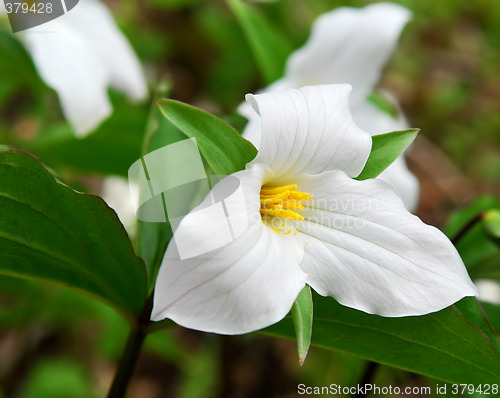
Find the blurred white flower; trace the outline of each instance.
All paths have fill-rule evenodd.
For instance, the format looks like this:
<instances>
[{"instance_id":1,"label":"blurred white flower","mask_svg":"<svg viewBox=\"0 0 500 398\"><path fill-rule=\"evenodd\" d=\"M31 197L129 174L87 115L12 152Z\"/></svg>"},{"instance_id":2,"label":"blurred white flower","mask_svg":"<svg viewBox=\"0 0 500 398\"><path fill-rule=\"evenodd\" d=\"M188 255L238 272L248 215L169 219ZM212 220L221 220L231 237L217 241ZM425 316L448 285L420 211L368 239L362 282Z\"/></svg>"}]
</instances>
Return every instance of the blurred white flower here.
<instances>
[{"instance_id":1,"label":"blurred white flower","mask_svg":"<svg viewBox=\"0 0 500 398\"><path fill-rule=\"evenodd\" d=\"M484 279L485 280L475 280L475 284L478 290L478 299L484 301L500 305L500 283L496 281Z\"/></svg>"},{"instance_id":2,"label":"blurred white flower","mask_svg":"<svg viewBox=\"0 0 500 398\"><path fill-rule=\"evenodd\" d=\"M350 87L346 85L318 85L246 97L261 119L262 137L257 157L242 171L233 174L215 186L214 191L237 178L243 191L241 198L226 202L227 214L202 211L203 203L182 220L167 249L156 282L152 320L169 318L185 327L224 334L239 334L259 329L279 321L288 313L299 292L307 283L321 295L331 296L344 305L371 313L387 316L420 315L440 310L467 296L474 296L476 291L455 248L441 231L424 223L405 209L402 201L385 182L374 179L362 181L353 180L364 168L371 149L371 137L354 123L349 110ZM229 222L236 231L243 226L244 231L223 247L202 254L182 259L174 242L181 240L183 245L198 253L208 240L221 233Z\"/></svg>"},{"instance_id":3,"label":"blurred white flower","mask_svg":"<svg viewBox=\"0 0 500 398\"><path fill-rule=\"evenodd\" d=\"M147 94L147 87L140 63L126 39L115 23L111 14L104 4L97 0L82 0L73 9L57 19L31 29L17 33L29 52L40 75L47 85L55 90L59 97L64 115L74 128L77 135L85 135L94 129L111 114L112 107L107 94L108 87L113 87L125 92L132 100L143 100Z\"/></svg>"},{"instance_id":4,"label":"blurred white flower","mask_svg":"<svg viewBox=\"0 0 500 398\"><path fill-rule=\"evenodd\" d=\"M411 15L405 7L390 3L377 3L359 9L346 7L339 8L318 17L313 26L310 37L304 46L292 53L287 62L284 77L261 91L277 91L289 88L318 84L347 83L352 84L353 90L350 100L351 111L355 122L363 129L372 135L410 128L400 111L396 119L380 109L367 99L372 92L381 75L382 69L396 45L401 31ZM415 176L408 170L404 157L402 155L378 177L389 183L403 200L408 210L414 211L418 205L419 183ZM239 112L250 120L243 135L258 148L261 139L257 115L248 104L241 104ZM394 110L399 111L397 103Z\"/></svg>"},{"instance_id":5,"label":"blurred white flower","mask_svg":"<svg viewBox=\"0 0 500 398\"><path fill-rule=\"evenodd\" d=\"M139 189L137 185L122 177L112 176L104 179L100 195L112 209L114 209L129 235L133 236L135 232L136 221L137 221L133 203L133 200L139 196Z\"/></svg>"}]
</instances>

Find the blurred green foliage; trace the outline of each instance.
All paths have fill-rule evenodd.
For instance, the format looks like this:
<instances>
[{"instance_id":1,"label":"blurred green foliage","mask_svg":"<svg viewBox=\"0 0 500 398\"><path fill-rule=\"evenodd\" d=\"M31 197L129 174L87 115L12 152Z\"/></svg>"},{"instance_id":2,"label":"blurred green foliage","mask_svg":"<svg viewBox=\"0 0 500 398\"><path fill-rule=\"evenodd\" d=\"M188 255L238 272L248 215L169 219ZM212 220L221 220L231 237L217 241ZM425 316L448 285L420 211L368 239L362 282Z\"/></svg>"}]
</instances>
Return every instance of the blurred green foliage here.
<instances>
[{"instance_id":1,"label":"blurred green foliage","mask_svg":"<svg viewBox=\"0 0 500 398\"><path fill-rule=\"evenodd\" d=\"M402 0L393 1L411 8L413 15L385 72L380 86L396 95L412 125L444 152L478 191L500 196L500 163L500 3L489 0L465 1ZM103 397L114 373L114 366L125 342L127 325L119 315L104 305L69 291L2 276L0 284L0 397ZM173 329L149 335L130 390L130 397L275 397L296 396L297 383L322 386L332 384L351 385L360 381L366 365L360 358L312 347L304 367L298 367L294 342L270 339L262 336L224 337ZM234 125L241 129L245 122L233 115L246 92L254 92L266 84L240 26L224 0L123 0L106 2L144 64L152 89L166 74L173 83L172 98L188 102L237 121ZM150 104L132 105L120 94L110 91L115 113L87 138L77 139L62 117L57 96L39 78L28 53L3 25L0 32L0 142L19 146L37 155L66 181L82 190L96 192L95 180L88 180L88 175L99 178L111 174L125 176L131 163L140 156ZM274 2L248 2L289 41L291 48L298 48L306 41L312 21L320 14L340 6L363 6L374 2L366 0L281 0ZM421 378L413 378L401 371L382 367L373 381L382 385L412 383L419 385L436 384ZM498 278L498 263L496 259L488 268L472 268L473 272ZM479 229L461 243L464 255L477 235L484 233ZM476 211L465 210L453 219L462 222ZM498 313L496 306L485 306L493 321ZM491 241L487 250L478 254L499 253Z\"/></svg>"}]
</instances>

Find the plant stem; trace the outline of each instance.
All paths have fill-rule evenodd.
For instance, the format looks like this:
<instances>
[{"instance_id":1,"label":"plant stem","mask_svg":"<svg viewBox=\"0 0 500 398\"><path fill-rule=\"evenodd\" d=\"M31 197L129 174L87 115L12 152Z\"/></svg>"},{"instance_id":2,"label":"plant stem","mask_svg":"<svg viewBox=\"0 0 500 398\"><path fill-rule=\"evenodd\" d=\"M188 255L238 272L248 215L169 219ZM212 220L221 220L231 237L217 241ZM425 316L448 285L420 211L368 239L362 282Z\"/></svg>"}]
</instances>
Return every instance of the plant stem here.
<instances>
[{"instance_id":1,"label":"plant stem","mask_svg":"<svg viewBox=\"0 0 500 398\"><path fill-rule=\"evenodd\" d=\"M484 216L484 213L479 213L465 224L451 239L451 241L456 247L456 245L469 230L477 223L481 221Z\"/></svg>"},{"instance_id":2,"label":"plant stem","mask_svg":"<svg viewBox=\"0 0 500 398\"><path fill-rule=\"evenodd\" d=\"M378 368L378 363L371 361L369 361L365 369L361 379L359 383L360 386L365 386L363 385L370 384L373 380L373 378ZM357 393L352 396L355 398L363 397L368 395L370 394L365 394Z\"/></svg>"},{"instance_id":3,"label":"plant stem","mask_svg":"<svg viewBox=\"0 0 500 398\"><path fill-rule=\"evenodd\" d=\"M130 331L124 352L120 361L119 367L116 374L108 394L108 398L120 398L124 397L130 379L132 375L146 335L142 329L139 327L136 329Z\"/></svg>"},{"instance_id":4,"label":"plant stem","mask_svg":"<svg viewBox=\"0 0 500 398\"><path fill-rule=\"evenodd\" d=\"M130 380L133 373L142 348L143 343L147 334L147 327L150 321L150 317L152 309L153 297L152 294L148 299L140 316L136 327L132 327L130 331L124 351L119 364L118 369L110 389L106 398L124 398Z\"/></svg>"}]
</instances>

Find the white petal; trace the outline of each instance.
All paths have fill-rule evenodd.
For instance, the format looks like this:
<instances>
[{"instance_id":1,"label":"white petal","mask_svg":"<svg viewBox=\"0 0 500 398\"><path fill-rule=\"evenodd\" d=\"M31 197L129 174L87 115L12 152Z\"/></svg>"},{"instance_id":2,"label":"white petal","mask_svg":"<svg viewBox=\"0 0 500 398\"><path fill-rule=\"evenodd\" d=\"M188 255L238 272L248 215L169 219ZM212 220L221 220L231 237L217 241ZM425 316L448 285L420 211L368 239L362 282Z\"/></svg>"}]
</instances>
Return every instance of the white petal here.
<instances>
[{"instance_id":1,"label":"white petal","mask_svg":"<svg viewBox=\"0 0 500 398\"><path fill-rule=\"evenodd\" d=\"M348 99L351 89L349 85L321 85L255 95L247 95L247 99L262 118L262 135L258 156L254 159L253 164L264 164L271 168L275 179L285 176L289 177L303 173L317 174L326 170L342 170L352 177L357 176L363 168L369 155L371 147L371 137L353 122L349 109Z\"/></svg>"},{"instance_id":2,"label":"white petal","mask_svg":"<svg viewBox=\"0 0 500 398\"><path fill-rule=\"evenodd\" d=\"M244 102L239 105L237 112L249 120L242 134L243 138L244 138L253 144L255 148L259 149L260 145L261 137L261 122L260 117L258 114L249 102Z\"/></svg>"},{"instance_id":3,"label":"white petal","mask_svg":"<svg viewBox=\"0 0 500 398\"><path fill-rule=\"evenodd\" d=\"M84 135L98 126L111 112L111 105L107 96L107 90L110 85L124 91L133 99L142 99L146 94L146 86L139 62L122 34L115 25L111 15L104 5L95 0L84 0L65 15L38 27L21 33L21 37L32 57L40 75L47 85L54 89L59 95L64 115L74 127L78 135Z\"/></svg>"},{"instance_id":4,"label":"white petal","mask_svg":"<svg viewBox=\"0 0 500 398\"><path fill-rule=\"evenodd\" d=\"M58 94L64 115L74 127L78 135L82 135L92 130L111 113L111 105L107 96L107 90L109 75L84 37L67 25L56 19L43 26L51 31L43 32L24 32L22 37L40 75L47 85L55 90Z\"/></svg>"},{"instance_id":5,"label":"white petal","mask_svg":"<svg viewBox=\"0 0 500 398\"><path fill-rule=\"evenodd\" d=\"M400 110L394 99L392 102L398 111L398 117L394 118L390 115L382 111L368 101L363 102L352 108L353 120L363 129L373 135L378 134L383 134L388 132L408 129L409 125ZM377 177L391 185L398 196L400 196L408 210L413 212L417 209L419 198L419 182L415 175L408 169L403 155L401 155L385 170Z\"/></svg>"},{"instance_id":6,"label":"white petal","mask_svg":"<svg viewBox=\"0 0 500 398\"><path fill-rule=\"evenodd\" d=\"M359 181L351 180L343 172L328 172L318 176L305 177L298 183L302 189L313 194L313 207L307 207L302 213L306 219L300 227L306 239L306 252L301 266L310 276L308 283L320 294L333 296L342 304L370 313L386 316L400 316L421 315L439 310L452 304L464 297L476 295L476 290L469 277L461 259L450 241L437 229L425 224L415 216L406 211L401 201L384 182L375 180Z\"/></svg>"},{"instance_id":7,"label":"white petal","mask_svg":"<svg viewBox=\"0 0 500 398\"><path fill-rule=\"evenodd\" d=\"M296 297L305 284L307 276L301 270L299 266L304 250L299 236L286 236L277 234L261 222L259 211L259 193L266 171L259 167L254 167L232 175L240 179L245 191L245 203L240 203L240 211L247 212L249 224L247 230L239 237L221 248L195 258L180 260L173 240L168 248L161 266L156 284L152 320L168 318L185 327L210 332L225 334L240 334L263 328L280 320L288 313ZM186 237L191 237L191 244L196 245L196 240L202 236L200 229L221 222L201 213L196 217L186 217L176 232ZM195 210L189 215L196 215Z\"/></svg>"},{"instance_id":8,"label":"white petal","mask_svg":"<svg viewBox=\"0 0 500 398\"><path fill-rule=\"evenodd\" d=\"M380 174L377 178L388 183L393 188L395 193L401 198L407 210L411 212L415 212L418 206L419 199L420 185L418 180L414 174L407 167L406 162L403 156L399 156L391 165Z\"/></svg>"},{"instance_id":9,"label":"white petal","mask_svg":"<svg viewBox=\"0 0 500 398\"><path fill-rule=\"evenodd\" d=\"M349 83L353 85L353 103L364 100L373 89L380 77L382 68L395 47L401 31L411 15L407 8L391 3L379 3L357 9L345 7L336 9L317 18L313 26L310 38L304 46L292 54L287 63L285 78L289 87L297 87L314 84L337 83Z\"/></svg>"},{"instance_id":10,"label":"white petal","mask_svg":"<svg viewBox=\"0 0 500 398\"><path fill-rule=\"evenodd\" d=\"M92 49L109 73L111 86L124 91L132 100L143 100L147 94L147 89L143 72L139 61L130 45L123 34L116 25L112 15L102 2L95 0L86 0L81 2L65 16L64 22L68 24L87 40Z\"/></svg>"}]
</instances>

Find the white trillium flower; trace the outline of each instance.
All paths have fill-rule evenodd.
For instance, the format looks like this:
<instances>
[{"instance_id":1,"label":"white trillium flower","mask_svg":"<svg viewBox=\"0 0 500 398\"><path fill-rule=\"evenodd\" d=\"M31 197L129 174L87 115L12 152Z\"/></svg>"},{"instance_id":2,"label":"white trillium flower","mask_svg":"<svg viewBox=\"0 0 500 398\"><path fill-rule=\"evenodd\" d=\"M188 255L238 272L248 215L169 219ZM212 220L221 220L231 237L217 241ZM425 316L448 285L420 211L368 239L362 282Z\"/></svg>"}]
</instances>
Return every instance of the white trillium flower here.
<instances>
[{"instance_id":1,"label":"white trillium flower","mask_svg":"<svg viewBox=\"0 0 500 398\"><path fill-rule=\"evenodd\" d=\"M466 296L476 295L476 291L455 248L442 232L426 224L406 210L402 201L386 183L375 179L363 181L352 180L363 170L371 149L371 137L355 124L349 110L350 85L319 85L246 97L261 118L262 138L258 155L245 169L230 176L239 179L246 200L231 203L231 211L246 215L247 229L229 244L200 256L181 260L174 243L177 236L183 236L183 246L200 247L226 220L216 219L213 214L194 210L180 224L165 254L156 283L152 320L168 318L185 327L224 334L246 333L276 323L287 314L301 289L308 284L320 294L333 297L344 305L370 313L393 317L426 314L446 307Z\"/></svg>"},{"instance_id":2,"label":"white trillium flower","mask_svg":"<svg viewBox=\"0 0 500 398\"><path fill-rule=\"evenodd\" d=\"M261 92L277 91L289 88L298 88L306 85L348 83L352 85L353 91L350 100L351 111L355 122L363 129L373 135L393 131L409 129L408 124L400 111L396 119L380 109L368 100L380 78L383 67L396 46L400 34L404 26L411 16L409 10L399 5L388 3L377 3L359 9L347 7L338 8L317 18L312 28L310 38L304 46L291 54L287 62L284 77L266 88ZM415 176L408 170L404 157L400 157L378 177L389 183L403 200L408 210L415 211L418 203L419 183ZM258 148L260 141L260 129L258 123L258 116L248 104L242 104L238 111L250 121L242 135Z\"/></svg>"},{"instance_id":3,"label":"white trillium flower","mask_svg":"<svg viewBox=\"0 0 500 398\"><path fill-rule=\"evenodd\" d=\"M126 39L116 25L111 14L104 4L97 0L82 0L73 9L57 19L23 32L17 33L29 52L40 75L47 85L55 90L59 97L64 115L73 126L78 136L85 135L94 129L111 114L112 107L107 94L108 87L113 87L125 92L130 98L137 101L145 98L147 94L147 87L140 63Z\"/></svg>"}]
</instances>

